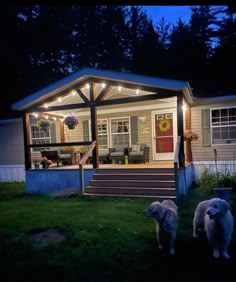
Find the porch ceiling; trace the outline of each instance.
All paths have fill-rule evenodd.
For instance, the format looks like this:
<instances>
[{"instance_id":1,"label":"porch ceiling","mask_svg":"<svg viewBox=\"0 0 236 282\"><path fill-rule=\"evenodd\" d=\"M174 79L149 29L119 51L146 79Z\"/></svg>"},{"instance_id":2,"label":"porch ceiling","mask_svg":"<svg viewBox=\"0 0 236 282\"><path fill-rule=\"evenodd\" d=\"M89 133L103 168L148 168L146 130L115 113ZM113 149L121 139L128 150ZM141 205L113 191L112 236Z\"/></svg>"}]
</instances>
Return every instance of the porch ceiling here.
<instances>
[{"instance_id":1,"label":"porch ceiling","mask_svg":"<svg viewBox=\"0 0 236 282\"><path fill-rule=\"evenodd\" d=\"M48 112L51 107L68 106L76 104L77 105L82 104L81 109L90 99L90 91L89 87L93 87L94 99L101 100L105 100L122 99L126 97L138 97L142 96L162 93L162 98L164 98L166 93L180 91L182 92L189 103L192 103L192 94L188 82L136 75L116 72L85 68L49 86L27 97L12 105L13 110L25 110L29 112L35 108L45 109L45 113L48 106ZM65 108L56 112L59 116L64 116L73 110Z\"/></svg>"}]
</instances>

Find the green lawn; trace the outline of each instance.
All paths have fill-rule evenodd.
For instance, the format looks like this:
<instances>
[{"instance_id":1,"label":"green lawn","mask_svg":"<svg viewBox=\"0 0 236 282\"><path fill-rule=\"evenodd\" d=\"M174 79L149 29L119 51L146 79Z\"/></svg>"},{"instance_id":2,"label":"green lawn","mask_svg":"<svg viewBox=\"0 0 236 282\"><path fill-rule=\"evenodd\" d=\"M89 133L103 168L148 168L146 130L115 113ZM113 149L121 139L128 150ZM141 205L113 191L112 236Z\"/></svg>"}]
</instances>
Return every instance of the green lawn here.
<instances>
[{"instance_id":1,"label":"green lawn","mask_svg":"<svg viewBox=\"0 0 236 282\"><path fill-rule=\"evenodd\" d=\"M230 247L231 261L213 259L205 239L192 239L192 220L195 207L200 200L211 197L198 188L193 189L186 199L177 203L179 208L179 220L176 244L176 255L171 257L167 251L159 251L157 245L155 234L155 225L154 220L143 215L144 209L155 199L105 198L81 198L62 200L55 200L47 196L28 195L24 194L24 183L8 184L1 183L0 189L0 278L2 282L13 281L55 281L59 282L82 281L147 281L151 279L155 281L227 281L236 281L236 248L235 237ZM58 227L64 231L67 239L60 243L41 247L33 243L28 233L35 229L43 229L49 227ZM236 198L234 193L232 203L234 216L236 215L235 206Z\"/></svg>"}]
</instances>

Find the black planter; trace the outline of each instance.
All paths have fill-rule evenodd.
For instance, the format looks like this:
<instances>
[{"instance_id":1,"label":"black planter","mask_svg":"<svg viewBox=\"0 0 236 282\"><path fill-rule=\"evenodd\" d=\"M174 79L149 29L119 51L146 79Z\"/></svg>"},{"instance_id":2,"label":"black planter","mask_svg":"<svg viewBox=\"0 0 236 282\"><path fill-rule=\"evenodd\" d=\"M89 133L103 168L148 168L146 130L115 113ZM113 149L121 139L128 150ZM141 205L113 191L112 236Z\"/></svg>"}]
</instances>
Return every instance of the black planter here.
<instances>
[{"instance_id":1,"label":"black planter","mask_svg":"<svg viewBox=\"0 0 236 282\"><path fill-rule=\"evenodd\" d=\"M231 200L230 199L232 188L233 187L216 187L218 188L214 188L214 189L216 196L227 201Z\"/></svg>"},{"instance_id":2,"label":"black planter","mask_svg":"<svg viewBox=\"0 0 236 282\"><path fill-rule=\"evenodd\" d=\"M75 129L75 125L71 124L67 124L68 129Z\"/></svg>"}]
</instances>

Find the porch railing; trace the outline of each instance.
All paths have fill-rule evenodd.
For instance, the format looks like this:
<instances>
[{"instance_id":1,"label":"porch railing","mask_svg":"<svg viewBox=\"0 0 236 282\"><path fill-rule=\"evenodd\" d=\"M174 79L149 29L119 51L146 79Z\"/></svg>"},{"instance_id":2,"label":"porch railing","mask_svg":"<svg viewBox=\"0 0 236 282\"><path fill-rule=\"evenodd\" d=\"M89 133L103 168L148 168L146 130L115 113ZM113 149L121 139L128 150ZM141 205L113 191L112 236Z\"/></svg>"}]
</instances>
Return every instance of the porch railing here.
<instances>
[{"instance_id":1,"label":"porch railing","mask_svg":"<svg viewBox=\"0 0 236 282\"><path fill-rule=\"evenodd\" d=\"M82 194L83 196L84 194L84 171L83 167L84 165L87 161L89 157L96 145L96 141L93 141L89 147L87 151L83 156L79 163L80 175L80 183Z\"/></svg>"},{"instance_id":2,"label":"porch railing","mask_svg":"<svg viewBox=\"0 0 236 282\"><path fill-rule=\"evenodd\" d=\"M180 146L181 136L178 136L177 141L175 147L174 165L175 182L176 192L176 196L178 199L179 193L179 154Z\"/></svg>"}]
</instances>

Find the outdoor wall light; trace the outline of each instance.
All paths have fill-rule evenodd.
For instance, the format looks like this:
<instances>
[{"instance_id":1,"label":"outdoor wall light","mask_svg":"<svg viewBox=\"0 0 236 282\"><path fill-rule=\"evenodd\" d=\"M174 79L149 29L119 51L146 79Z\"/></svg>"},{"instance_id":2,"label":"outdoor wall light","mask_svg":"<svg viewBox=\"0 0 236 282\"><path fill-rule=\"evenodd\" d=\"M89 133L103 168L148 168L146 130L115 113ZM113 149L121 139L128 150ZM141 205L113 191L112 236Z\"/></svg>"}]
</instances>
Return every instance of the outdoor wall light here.
<instances>
[{"instance_id":1,"label":"outdoor wall light","mask_svg":"<svg viewBox=\"0 0 236 282\"><path fill-rule=\"evenodd\" d=\"M140 116L138 119L143 122L147 121L146 120L146 116Z\"/></svg>"}]
</instances>

